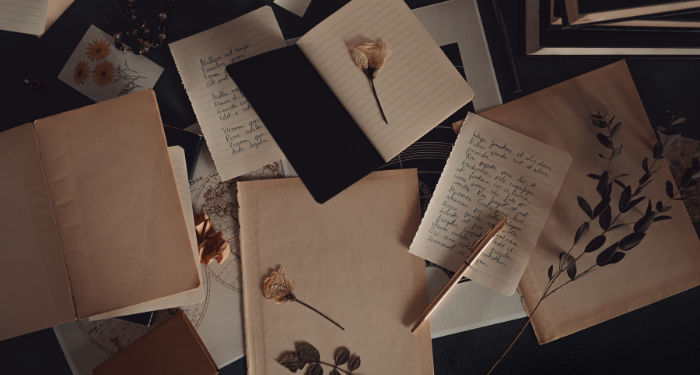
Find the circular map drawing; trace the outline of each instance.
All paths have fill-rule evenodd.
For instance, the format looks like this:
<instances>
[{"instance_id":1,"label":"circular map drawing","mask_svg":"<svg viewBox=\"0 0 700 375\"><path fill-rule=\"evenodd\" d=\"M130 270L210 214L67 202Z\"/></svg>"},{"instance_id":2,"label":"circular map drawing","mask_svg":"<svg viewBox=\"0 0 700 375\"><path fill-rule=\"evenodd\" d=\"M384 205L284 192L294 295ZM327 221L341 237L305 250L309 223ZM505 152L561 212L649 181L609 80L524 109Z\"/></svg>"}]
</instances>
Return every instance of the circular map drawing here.
<instances>
[{"instance_id":1,"label":"circular map drawing","mask_svg":"<svg viewBox=\"0 0 700 375\"><path fill-rule=\"evenodd\" d=\"M223 183L216 168L207 176L193 198L193 208L195 214L207 213L215 230L222 232L230 244L231 250L231 255L222 265L215 262L206 266L214 279L233 291L242 292L241 281L239 236L238 207L236 182L244 181L279 178L284 177L282 163L278 161L249 173Z\"/></svg>"},{"instance_id":2,"label":"circular map drawing","mask_svg":"<svg viewBox=\"0 0 700 375\"><path fill-rule=\"evenodd\" d=\"M89 321L86 319L77 321L78 326L88 339L97 347L110 355L114 355L142 337L146 334L166 321L176 314L182 311L187 315L196 329L201 323L209 303L210 289L210 277L205 266L201 265L202 269L202 280L205 292L205 299L202 303L174 309L160 310L155 313L153 324L149 327L115 318L95 321Z\"/></svg>"}]
</instances>

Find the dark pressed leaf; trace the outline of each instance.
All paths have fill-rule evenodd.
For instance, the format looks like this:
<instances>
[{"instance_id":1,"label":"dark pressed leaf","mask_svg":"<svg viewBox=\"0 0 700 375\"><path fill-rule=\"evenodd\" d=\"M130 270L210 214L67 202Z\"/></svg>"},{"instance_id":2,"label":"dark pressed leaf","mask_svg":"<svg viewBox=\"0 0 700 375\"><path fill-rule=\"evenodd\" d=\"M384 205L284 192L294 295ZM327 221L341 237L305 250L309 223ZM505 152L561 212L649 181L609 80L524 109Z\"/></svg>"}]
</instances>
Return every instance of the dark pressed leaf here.
<instances>
[{"instance_id":1,"label":"dark pressed leaf","mask_svg":"<svg viewBox=\"0 0 700 375\"><path fill-rule=\"evenodd\" d=\"M667 206L663 207L658 211L663 212L667 212L671 210L672 208L672 206Z\"/></svg>"},{"instance_id":2,"label":"dark pressed leaf","mask_svg":"<svg viewBox=\"0 0 700 375\"><path fill-rule=\"evenodd\" d=\"M358 356L356 356L352 358L348 364L348 367L350 372L354 371L358 368L360 367L361 363L360 357Z\"/></svg>"},{"instance_id":3,"label":"dark pressed leaf","mask_svg":"<svg viewBox=\"0 0 700 375\"><path fill-rule=\"evenodd\" d=\"M640 219L635 223L634 228L634 232L637 233L642 233L646 231L651 225L653 222L654 217L654 213L652 211L651 213L647 213Z\"/></svg>"},{"instance_id":4,"label":"dark pressed leaf","mask_svg":"<svg viewBox=\"0 0 700 375\"><path fill-rule=\"evenodd\" d=\"M548 270L548 276L549 280L551 280L553 275L553 265L551 265Z\"/></svg>"},{"instance_id":5,"label":"dark pressed leaf","mask_svg":"<svg viewBox=\"0 0 700 375\"><path fill-rule=\"evenodd\" d=\"M624 224L618 224L611 227L608 231L609 232L627 225L629 225L632 223L628 223Z\"/></svg>"},{"instance_id":6,"label":"dark pressed leaf","mask_svg":"<svg viewBox=\"0 0 700 375\"><path fill-rule=\"evenodd\" d=\"M700 158L696 157L695 156L692 160L692 165L694 170L696 171L700 171Z\"/></svg>"},{"instance_id":7,"label":"dark pressed leaf","mask_svg":"<svg viewBox=\"0 0 700 375\"><path fill-rule=\"evenodd\" d=\"M632 187L628 186L623 189L623 190L620 197L619 204L619 211L622 212L626 212L627 210L627 206L629 205L631 197L632 191L631 193L631 188Z\"/></svg>"},{"instance_id":8,"label":"dark pressed leaf","mask_svg":"<svg viewBox=\"0 0 700 375\"><path fill-rule=\"evenodd\" d=\"M332 369L329 375L340 375L340 374L337 369L333 368L335 369Z\"/></svg>"},{"instance_id":9,"label":"dark pressed leaf","mask_svg":"<svg viewBox=\"0 0 700 375\"><path fill-rule=\"evenodd\" d=\"M650 171L650 173L654 174L655 173L659 171L660 167L660 166Z\"/></svg>"},{"instance_id":10,"label":"dark pressed leaf","mask_svg":"<svg viewBox=\"0 0 700 375\"><path fill-rule=\"evenodd\" d=\"M591 240L586 247L585 250L586 253L592 252L597 250L603 246L607 238L603 235L599 235Z\"/></svg>"},{"instance_id":11,"label":"dark pressed leaf","mask_svg":"<svg viewBox=\"0 0 700 375\"><path fill-rule=\"evenodd\" d=\"M593 218L593 213L591 207L583 197L578 196L577 198L580 208L591 218Z\"/></svg>"},{"instance_id":12,"label":"dark pressed leaf","mask_svg":"<svg viewBox=\"0 0 700 375\"><path fill-rule=\"evenodd\" d=\"M612 264L618 263L619 262L625 257L625 253L621 252L615 252L609 260L601 264L598 265L601 266L606 266Z\"/></svg>"},{"instance_id":13,"label":"dark pressed leaf","mask_svg":"<svg viewBox=\"0 0 700 375\"><path fill-rule=\"evenodd\" d=\"M656 130L654 130L655 136L658 142L660 142L660 136L658 130L654 129Z\"/></svg>"},{"instance_id":14,"label":"dark pressed leaf","mask_svg":"<svg viewBox=\"0 0 700 375\"><path fill-rule=\"evenodd\" d=\"M620 178L628 176L628 174L621 174L616 176L612 178L610 179L612 180L618 180Z\"/></svg>"},{"instance_id":15,"label":"dark pressed leaf","mask_svg":"<svg viewBox=\"0 0 700 375\"><path fill-rule=\"evenodd\" d=\"M685 189L690 188L696 185L697 183L698 185L698 181L696 180L692 180L687 184L685 185Z\"/></svg>"},{"instance_id":16,"label":"dark pressed leaf","mask_svg":"<svg viewBox=\"0 0 700 375\"><path fill-rule=\"evenodd\" d=\"M609 182L609 175L607 171L606 171L602 173L599 182L599 187L601 187L603 185L607 185Z\"/></svg>"},{"instance_id":17,"label":"dark pressed leaf","mask_svg":"<svg viewBox=\"0 0 700 375\"><path fill-rule=\"evenodd\" d=\"M600 176L595 174L590 174L586 175L590 178L591 178L595 180L599 180L600 178Z\"/></svg>"},{"instance_id":18,"label":"dark pressed leaf","mask_svg":"<svg viewBox=\"0 0 700 375\"><path fill-rule=\"evenodd\" d=\"M307 370L306 375L323 375L323 370L320 364L317 363L310 366Z\"/></svg>"},{"instance_id":19,"label":"dark pressed leaf","mask_svg":"<svg viewBox=\"0 0 700 375\"><path fill-rule=\"evenodd\" d=\"M613 159L617 157L621 154L622 150L622 146L619 147L614 149L612 154L611 157Z\"/></svg>"},{"instance_id":20,"label":"dark pressed leaf","mask_svg":"<svg viewBox=\"0 0 700 375\"><path fill-rule=\"evenodd\" d=\"M310 344L306 343L302 343L297 346L297 350L299 355L299 359L304 362L309 363L316 362L320 361L320 353L315 347Z\"/></svg>"},{"instance_id":21,"label":"dark pressed leaf","mask_svg":"<svg viewBox=\"0 0 700 375\"><path fill-rule=\"evenodd\" d=\"M599 253L596 259L596 264L601 265L610 259L613 255L617 249L619 245L619 241L610 246Z\"/></svg>"},{"instance_id":22,"label":"dark pressed leaf","mask_svg":"<svg viewBox=\"0 0 700 375\"><path fill-rule=\"evenodd\" d=\"M624 189L626 186L625 184L618 180L614 180L615 183L619 186Z\"/></svg>"},{"instance_id":23,"label":"dark pressed leaf","mask_svg":"<svg viewBox=\"0 0 700 375\"><path fill-rule=\"evenodd\" d=\"M563 252L559 254L559 269L562 269L563 267L564 258L562 257L566 254Z\"/></svg>"},{"instance_id":24,"label":"dark pressed leaf","mask_svg":"<svg viewBox=\"0 0 700 375\"><path fill-rule=\"evenodd\" d=\"M647 172L639 179L639 183L640 185L645 183L646 182L651 178L652 174L650 172Z\"/></svg>"},{"instance_id":25,"label":"dark pressed leaf","mask_svg":"<svg viewBox=\"0 0 700 375\"><path fill-rule=\"evenodd\" d=\"M672 122L671 125L675 125L685 122L686 118L682 117L683 118L679 118Z\"/></svg>"},{"instance_id":26,"label":"dark pressed leaf","mask_svg":"<svg viewBox=\"0 0 700 375\"><path fill-rule=\"evenodd\" d=\"M597 138L599 141L604 147L612 149L613 148L613 144L612 143L608 137L601 133L597 133Z\"/></svg>"},{"instance_id":27,"label":"dark pressed leaf","mask_svg":"<svg viewBox=\"0 0 700 375\"><path fill-rule=\"evenodd\" d=\"M655 217L653 220L653 222L661 221L666 220L672 219L672 217L666 215L662 215L662 216Z\"/></svg>"},{"instance_id":28,"label":"dark pressed leaf","mask_svg":"<svg viewBox=\"0 0 700 375\"><path fill-rule=\"evenodd\" d=\"M611 221L611 209L609 205L608 205L602 213L599 218L599 224L601 228L601 229L606 230L609 228Z\"/></svg>"},{"instance_id":29,"label":"dark pressed leaf","mask_svg":"<svg viewBox=\"0 0 700 375\"><path fill-rule=\"evenodd\" d=\"M623 238L620 242L620 248L623 250L629 250L633 248L639 244L645 236L647 234L643 233L632 233Z\"/></svg>"},{"instance_id":30,"label":"dark pressed leaf","mask_svg":"<svg viewBox=\"0 0 700 375\"><path fill-rule=\"evenodd\" d=\"M620 122L618 122L613 128L611 132L611 136L614 136L618 133L621 128L622 123Z\"/></svg>"},{"instance_id":31,"label":"dark pressed leaf","mask_svg":"<svg viewBox=\"0 0 700 375\"><path fill-rule=\"evenodd\" d=\"M668 135L669 133L667 128L660 126L658 127L657 128L658 132L665 135Z\"/></svg>"},{"instance_id":32,"label":"dark pressed leaf","mask_svg":"<svg viewBox=\"0 0 700 375\"><path fill-rule=\"evenodd\" d=\"M608 159L608 158L600 153L599 154L598 153L599 157L606 159Z\"/></svg>"},{"instance_id":33,"label":"dark pressed leaf","mask_svg":"<svg viewBox=\"0 0 700 375\"><path fill-rule=\"evenodd\" d=\"M687 168L689 169L686 169L682 176L680 186L685 187L691 180L693 173L693 169L691 168Z\"/></svg>"},{"instance_id":34,"label":"dark pressed leaf","mask_svg":"<svg viewBox=\"0 0 700 375\"><path fill-rule=\"evenodd\" d=\"M571 258L571 263L568 267L567 270L567 274L571 280L574 280L576 276L577 270L575 262L575 258L571 257L573 256L568 256Z\"/></svg>"},{"instance_id":35,"label":"dark pressed leaf","mask_svg":"<svg viewBox=\"0 0 700 375\"><path fill-rule=\"evenodd\" d=\"M657 211L661 211L663 208L663 203L660 201L658 201L656 205L656 207L655 205Z\"/></svg>"},{"instance_id":36,"label":"dark pressed leaf","mask_svg":"<svg viewBox=\"0 0 700 375\"><path fill-rule=\"evenodd\" d=\"M296 373L297 370L301 370L307 364L300 360L297 353L292 353L285 356L280 362L280 364L288 369L293 373Z\"/></svg>"},{"instance_id":37,"label":"dark pressed leaf","mask_svg":"<svg viewBox=\"0 0 700 375\"><path fill-rule=\"evenodd\" d=\"M588 222L584 222L578 229L575 235L574 244L576 244L588 234L590 227L590 226Z\"/></svg>"},{"instance_id":38,"label":"dark pressed leaf","mask_svg":"<svg viewBox=\"0 0 700 375\"><path fill-rule=\"evenodd\" d=\"M649 158L645 157L642 163L643 170L646 172L649 172L648 163L648 159Z\"/></svg>"},{"instance_id":39,"label":"dark pressed leaf","mask_svg":"<svg viewBox=\"0 0 700 375\"><path fill-rule=\"evenodd\" d=\"M648 215L652 213L652 207L651 200L649 199L647 208L645 214Z\"/></svg>"},{"instance_id":40,"label":"dark pressed leaf","mask_svg":"<svg viewBox=\"0 0 700 375\"><path fill-rule=\"evenodd\" d=\"M591 114L591 116L595 119L603 120L603 118L599 113L597 114Z\"/></svg>"},{"instance_id":41,"label":"dark pressed leaf","mask_svg":"<svg viewBox=\"0 0 700 375\"><path fill-rule=\"evenodd\" d=\"M339 366L340 365L345 364L349 359L350 352L347 348L343 347L341 347L336 351L335 356L335 364Z\"/></svg>"},{"instance_id":42,"label":"dark pressed leaf","mask_svg":"<svg viewBox=\"0 0 700 375\"><path fill-rule=\"evenodd\" d=\"M615 116L613 116L610 120L609 122L608 120L608 124L612 124L614 122Z\"/></svg>"},{"instance_id":43,"label":"dark pressed leaf","mask_svg":"<svg viewBox=\"0 0 700 375\"><path fill-rule=\"evenodd\" d=\"M654 181L653 179L639 186L635 192L634 196L641 194L642 191L653 181Z\"/></svg>"},{"instance_id":44,"label":"dark pressed leaf","mask_svg":"<svg viewBox=\"0 0 700 375\"><path fill-rule=\"evenodd\" d=\"M576 276L575 280L577 280L596 270L598 268L593 268Z\"/></svg>"},{"instance_id":45,"label":"dark pressed leaf","mask_svg":"<svg viewBox=\"0 0 700 375\"><path fill-rule=\"evenodd\" d=\"M592 120L593 125L599 128L606 128L607 126L607 124L599 119L596 119Z\"/></svg>"},{"instance_id":46,"label":"dark pressed leaf","mask_svg":"<svg viewBox=\"0 0 700 375\"><path fill-rule=\"evenodd\" d=\"M633 208L639 203L645 199L647 198L644 196L639 198L638 198L630 202L627 208L627 211L629 211Z\"/></svg>"},{"instance_id":47,"label":"dark pressed leaf","mask_svg":"<svg viewBox=\"0 0 700 375\"><path fill-rule=\"evenodd\" d=\"M657 142L653 147L653 155L655 159L659 159L663 158L663 146L661 142Z\"/></svg>"},{"instance_id":48,"label":"dark pressed leaf","mask_svg":"<svg viewBox=\"0 0 700 375\"><path fill-rule=\"evenodd\" d=\"M606 197L601 200L601 201L595 208L593 211L593 215L592 218L594 219L604 211L609 205L611 200L610 197Z\"/></svg>"}]
</instances>

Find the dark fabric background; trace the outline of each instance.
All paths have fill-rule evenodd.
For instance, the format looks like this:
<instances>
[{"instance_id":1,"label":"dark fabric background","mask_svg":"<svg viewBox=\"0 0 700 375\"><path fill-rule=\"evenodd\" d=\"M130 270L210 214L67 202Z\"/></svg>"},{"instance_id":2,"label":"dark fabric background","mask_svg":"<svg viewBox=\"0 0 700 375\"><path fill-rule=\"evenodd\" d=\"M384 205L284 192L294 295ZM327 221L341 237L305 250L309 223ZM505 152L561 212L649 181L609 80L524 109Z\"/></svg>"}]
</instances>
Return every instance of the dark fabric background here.
<instances>
[{"instance_id":1,"label":"dark fabric background","mask_svg":"<svg viewBox=\"0 0 700 375\"><path fill-rule=\"evenodd\" d=\"M696 288L546 345L539 346L532 330L529 326L495 373L504 374L700 374L700 288ZM41 40L35 36L0 31L0 132L39 118L92 104L91 100L55 78L91 23L110 33L132 24L125 12L126 0L77 0ZM651 59L628 59L629 66L651 122L657 124L665 122L664 111L684 112L689 121L679 127L683 135L700 139L700 73L700 60ZM612 58L515 58L524 93L515 95L509 88L508 76L491 1L478 0L482 18L504 103L616 61ZM524 324L525 318L433 340L435 374L485 374ZM0 374L70 375L70 370L52 330L49 329L0 342ZM168 23L168 41L178 40L229 20L239 10L252 4L254 0L178 0L174 5ZM164 123L182 128L197 122L167 46L146 55L166 69L155 87ZM286 38L300 36L349 1L345 0L314 0L303 19L273 5ZM518 46L521 19L517 0L502 0L503 13L512 43ZM163 0L136 1L137 12L148 22L155 25ZM43 94L30 93L22 79L34 77L49 80ZM223 369L222 374L241 375L246 373L246 361L242 359ZM412 8L428 5L440 0L406 0Z\"/></svg>"}]
</instances>

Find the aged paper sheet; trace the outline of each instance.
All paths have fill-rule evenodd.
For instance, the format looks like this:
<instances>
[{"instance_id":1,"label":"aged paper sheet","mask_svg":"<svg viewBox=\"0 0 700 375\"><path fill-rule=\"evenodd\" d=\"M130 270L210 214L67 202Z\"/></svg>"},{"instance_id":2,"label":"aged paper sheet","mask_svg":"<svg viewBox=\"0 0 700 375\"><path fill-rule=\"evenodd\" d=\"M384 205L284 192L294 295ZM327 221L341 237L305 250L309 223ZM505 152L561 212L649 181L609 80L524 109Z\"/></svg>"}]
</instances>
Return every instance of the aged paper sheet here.
<instances>
[{"instance_id":1,"label":"aged paper sheet","mask_svg":"<svg viewBox=\"0 0 700 375\"><path fill-rule=\"evenodd\" d=\"M514 293L571 163L571 155L470 113L454 146L424 218L411 246L411 253L454 271L460 267L472 245L502 217L508 218L507 227L464 276L506 295Z\"/></svg>"},{"instance_id":2,"label":"aged paper sheet","mask_svg":"<svg viewBox=\"0 0 700 375\"><path fill-rule=\"evenodd\" d=\"M298 178L243 182L238 183L240 210L244 300L248 372L252 375L286 375L290 371L278 363L283 354L295 350L295 343L307 342L318 348L323 362L333 362L333 355L339 347L346 347L363 360L357 374L385 374L432 375L433 367L430 328L428 322L413 334L409 330L428 303L423 259L408 254L408 245L419 224L420 213L416 170L375 171L323 205L316 203ZM276 304L265 299L262 289L265 277L283 265L287 275L295 284L297 297L335 320L344 327L343 331L314 312L297 303ZM331 372L326 366L323 373Z\"/></svg>"},{"instance_id":3,"label":"aged paper sheet","mask_svg":"<svg viewBox=\"0 0 700 375\"><path fill-rule=\"evenodd\" d=\"M47 20L47 15L49 0L3 0L0 4L0 30L4 30L29 34L39 35L44 33Z\"/></svg>"},{"instance_id":4,"label":"aged paper sheet","mask_svg":"<svg viewBox=\"0 0 700 375\"><path fill-rule=\"evenodd\" d=\"M461 76L403 0L354 0L329 17L297 41L298 46L383 158L387 162L473 98L473 91ZM384 122L372 91L370 82L361 70L353 63L349 47L368 41L384 41L392 52L374 80L378 96L389 124Z\"/></svg>"},{"instance_id":5,"label":"aged paper sheet","mask_svg":"<svg viewBox=\"0 0 700 375\"><path fill-rule=\"evenodd\" d=\"M169 45L171 51L217 168L223 179L228 180L249 172L283 158L283 154L245 97L225 71L225 66L249 57L286 46L283 36L272 10L268 5L221 25Z\"/></svg>"},{"instance_id":6,"label":"aged paper sheet","mask_svg":"<svg viewBox=\"0 0 700 375\"><path fill-rule=\"evenodd\" d=\"M573 157L572 165L519 286L527 311L532 312L548 281L547 270L551 265L558 266L558 255L571 247L576 229L589 218L577 205L577 195L597 204L600 199L596 191L597 181L590 179L587 174L599 174L606 169L607 161L598 157L598 153L608 151L596 139L597 128L591 124L591 113L607 113L623 126L614 139L624 146L622 154L611 164L612 174L630 173L629 177L622 178L623 182L636 188L638 179L644 174L640 164L645 157L652 157L651 151L656 139L625 61L620 61L485 112L481 116L570 153ZM654 223L641 243L627 254L620 263L607 266L567 286L546 299L538 309L532 321L535 332L541 344L549 342L699 285L700 281L700 242L683 203L672 200L673 209L667 213L674 219ZM666 198L665 181L674 181L666 163L662 162L653 182L643 193L654 202ZM620 217L624 223L635 220L646 207L646 201ZM607 234L607 247L629 234L630 229L620 229ZM585 270L594 264L598 251L591 256L583 256L577 264L579 270ZM596 224L591 223L590 239L603 232ZM584 240L571 253L577 257L589 241ZM622 189L613 185L616 203Z\"/></svg>"}]
</instances>

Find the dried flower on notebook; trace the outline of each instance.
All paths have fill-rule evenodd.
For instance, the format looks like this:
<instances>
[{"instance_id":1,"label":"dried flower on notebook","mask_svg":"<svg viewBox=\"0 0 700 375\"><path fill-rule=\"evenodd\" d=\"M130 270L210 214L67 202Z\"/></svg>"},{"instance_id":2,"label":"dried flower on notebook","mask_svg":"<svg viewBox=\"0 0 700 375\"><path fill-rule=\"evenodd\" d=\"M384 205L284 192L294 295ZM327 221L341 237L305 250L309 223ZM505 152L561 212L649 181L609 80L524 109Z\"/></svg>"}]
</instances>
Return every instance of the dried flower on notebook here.
<instances>
[{"instance_id":1,"label":"dried flower on notebook","mask_svg":"<svg viewBox=\"0 0 700 375\"><path fill-rule=\"evenodd\" d=\"M687 161L676 190L671 181L666 181L666 191L668 198L665 202L658 200L654 206L651 199L640 195L655 180L651 177L660 169L655 165L662 160L670 145L681 136L672 127L685 121L683 117L667 112L671 118L668 127L658 126L655 130L656 142L651 151L653 162L649 165L649 159L645 157L641 163L642 175L638 180L635 187L624 182L629 173L612 175L611 168L613 160L620 156L624 145L616 145L614 136L622 129L622 122L614 123L615 115L609 120L600 113L590 115L592 123L597 128L604 129L604 133L597 133L596 137L606 151L597 155L606 161L607 166L603 174L588 174L589 178L597 181L596 191L601 201L592 207L582 196L577 196L578 204L588 219L581 224L574 235L570 249L560 252L558 265L551 265L547 271L548 282L538 303L530 314L529 318L519 333L489 372L491 373L521 335L544 300L563 287L603 267L615 264L624 259L629 252L641 243L647 235L647 231L653 223L671 219L671 216L661 214L670 211L673 207L668 205L672 200L686 200L681 194L697 185L700 177L700 161L696 156ZM631 232L618 241L608 246L598 253L594 264L581 272L577 268L577 264L582 256L596 252L606 245L606 233L626 229ZM585 238L594 225L596 220L602 232L590 240L576 258L571 254L575 246ZM617 204L612 203L613 191L619 186L619 196ZM631 209L646 200L646 209L639 211ZM557 284L557 280L565 273L569 279ZM622 217L624 223L617 223ZM613 215L615 208L619 213Z\"/></svg>"},{"instance_id":2,"label":"dried flower on notebook","mask_svg":"<svg viewBox=\"0 0 700 375\"><path fill-rule=\"evenodd\" d=\"M388 123L375 89L374 80L379 69L383 67L384 63L391 52L384 42L378 41L380 42L366 42L350 48L354 62L366 75L370 81L375 98L380 111L385 122Z\"/></svg>"},{"instance_id":3,"label":"dried flower on notebook","mask_svg":"<svg viewBox=\"0 0 700 375\"><path fill-rule=\"evenodd\" d=\"M285 355L279 363L295 374L297 370L301 370L308 364L310 365L306 373L308 375L323 375L323 370L321 365L325 365L332 368L330 375L340 375L340 371L346 374L351 374L360 367L361 361L359 356L351 356L349 349L342 347L337 349L334 356L334 360L335 364L325 363L320 360L320 354L318 350L310 344L306 343L297 344L297 352L293 352ZM339 367L347 363L347 371Z\"/></svg>"},{"instance_id":4,"label":"dried flower on notebook","mask_svg":"<svg viewBox=\"0 0 700 375\"><path fill-rule=\"evenodd\" d=\"M328 317L314 308L299 300L294 293L294 286L293 282L285 277L284 272L284 267L280 267L279 271L273 271L271 275L264 282L263 289L264 295L267 300L278 304L286 302L297 302L319 314L340 328L344 330L344 328Z\"/></svg>"},{"instance_id":5,"label":"dried flower on notebook","mask_svg":"<svg viewBox=\"0 0 700 375\"><path fill-rule=\"evenodd\" d=\"M215 259L219 265L224 262L230 253L230 246L224 235L213 228L210 218L205 214L200 214L195 216L195 228L199 250L200 262L205 265L211 264Z\"/></svg>"}]
</instances>

